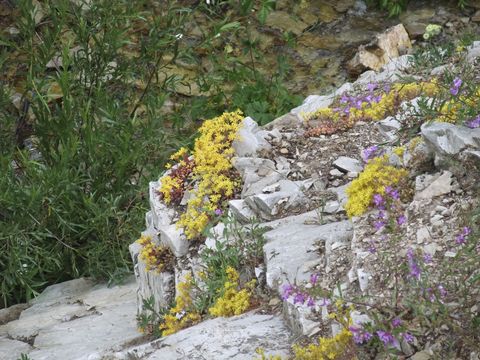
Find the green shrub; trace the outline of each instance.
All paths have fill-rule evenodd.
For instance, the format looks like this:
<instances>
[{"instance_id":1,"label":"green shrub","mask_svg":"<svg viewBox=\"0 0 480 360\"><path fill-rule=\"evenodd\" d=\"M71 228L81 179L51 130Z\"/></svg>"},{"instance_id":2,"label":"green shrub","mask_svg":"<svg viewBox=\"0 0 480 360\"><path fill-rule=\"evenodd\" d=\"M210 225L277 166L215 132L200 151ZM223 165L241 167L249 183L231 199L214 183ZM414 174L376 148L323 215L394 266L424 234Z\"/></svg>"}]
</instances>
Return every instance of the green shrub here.
<instances>
[{"instance_id":1,"label":"green shrub","mask_svg":"<svg viewBox=\"0 0 480 360\"><path fill-rule=\"evenodd\" d=\"M289 68L281 61L276 69L268 65L269 75L258 69L263 60L256 47L256 41L248 35L251 27L260 26L273 4L271 0L228 2L229 9L208 6L202 1L195 5L184 6L182 1L159 2L155 1L98 0L85 7L68 0L42 1L40 9L27 0L19 0L12 9L11 17L20 33L16 35L0 35L0 66L3 74L0 85L0 307L29 299L48 285L80 276L90 276L118 280L131 271L127 248L143 225L143 216L147 202L144 192L150 179L158 176L170 154L180 146L190 143L200 120L239 108L264 124L298 104L300 99L289 94L283 83ZM202 24L202 35L192 44L188 28L198 16L208 20ZM189 78L169 72L181 63L195 66L194 78ZM241 55L228 54L224 49L230 41L243 45ZM198 94L183 97L177 89L198 86ZM46 64L59 53L63 63L47 69ZM252 21L245 15L254 8L262 13ZM175 103L173 112L164 111L167 98ZM210 57L212 68L206 69L200 65L205 57ZM19 100L14 107L11 98L15 93Z\"/></svg>"}]
</instances>

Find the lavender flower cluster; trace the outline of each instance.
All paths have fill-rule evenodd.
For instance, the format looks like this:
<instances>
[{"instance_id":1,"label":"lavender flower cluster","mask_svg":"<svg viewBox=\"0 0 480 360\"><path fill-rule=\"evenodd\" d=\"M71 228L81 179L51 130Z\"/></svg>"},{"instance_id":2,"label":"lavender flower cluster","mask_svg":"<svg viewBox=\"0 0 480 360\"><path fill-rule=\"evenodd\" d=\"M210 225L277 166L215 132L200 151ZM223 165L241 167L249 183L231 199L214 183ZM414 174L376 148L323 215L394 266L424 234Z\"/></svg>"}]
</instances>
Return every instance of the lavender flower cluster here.
<instances>
[{"instance_id":1,"label":"lavender flower cluster","mask_svg":"<svg viewBox=\"0 0 480 360\"><path fill-rule=\"evenodd\" d=\"M361 154L363 161L366 163L372 159L379 156L383 155L384 151L383 149L376 145L373 145L363 150Z\"/></svg>"},{"instance_id":2,"label":"lavender flower cluster","mask_svg":"<svg viewBox=\"0 0 480 360\"><path fill-rule=\"evenodd\" d=\"M377 217L377 219L374 223L374 228L378 231L387 225L390 218L388 213L394 214L396 223L399 227L406 223L406 217L403 213L399 213L400 208L394 204L400 201L400 195L398 190L390 186L385 187L385 194L375 194L373 198L374 205L379 211Z\"/></svg>"},{"instance_id":3,"label":"lavender flower cluster","mask_svg":"<svg viewBox=\"0 0 480 360\"><path fill-rule=\"evenodd\" d=\"M459 92L461 86L463 82L460 78L456 77L453 81L452 85L450 88L450 92L453 96L457 96Z\"/></svg>"},{"instance_id":4,"label":"lavender flower cluster","mask_svg":"<svg viewBox=\"0 0 480 360\"><path fill-rule=\"evenodd\" d=\"M315 305L326 306L330 305L330 301L326 298L322 298L320 302L316 302L313 296L312 296L306 291L299 287L295 285L289 284L285 284L282 288L282 292L281 296L282 300L286 301L291 298L294 304L305 304L309 307L314 307ZM318 282L318 274L312 274L310 278L309 285L311 287L315 287Z\"/></svg>"},{"instance_id":5,"label":"lavender flower cluster","mask_svg":"<svg viewBox=\"0 0 480 360\"><path fill-rule=\"evenodd\" d=\"M472 129L479 128L480 126L480 115L477 116L477 117L466 122L465 123L466 126Z\"/></svg>"},{"instance_id":6,"label":"lavender flower cluster","mask_svg":"<svg viewBox=\"0 0 480 360\"><path fill-rule=\"evenodd\" d=\"M368 93L354 96L346 93L342 94L340 101L341 106L333 110L336 112L341 112L348 116L351 108L362 109L363 106L368 106L381 101L383 95L381 94L376 95L375 92L379 87L379 85L375 83L369 83L367 86ZM386 92L390 92L390 87L386 86L383 90Z\"/></svg>"},{"instance_id":7,"label":"lavender flower cluster","mask_svg":"<svg viewBox=\"0 0 480 360\"><path fill-rule=\"evenodd\" d=\"M378 330L374 333L369 332L361 326L350 326L349 329L353 335L353 339L356 344L363 344L371 340L376 336L383 343L385 347L394 347L400 349L400 343L398 337L401 338L408 343L413 343L415 338L410 333L398 330L402 325L402 320L398 318L394 318L391 322L391 328L395 331ZM397 332L399 334L393 334Z\"/></svg>"}]
</instances>

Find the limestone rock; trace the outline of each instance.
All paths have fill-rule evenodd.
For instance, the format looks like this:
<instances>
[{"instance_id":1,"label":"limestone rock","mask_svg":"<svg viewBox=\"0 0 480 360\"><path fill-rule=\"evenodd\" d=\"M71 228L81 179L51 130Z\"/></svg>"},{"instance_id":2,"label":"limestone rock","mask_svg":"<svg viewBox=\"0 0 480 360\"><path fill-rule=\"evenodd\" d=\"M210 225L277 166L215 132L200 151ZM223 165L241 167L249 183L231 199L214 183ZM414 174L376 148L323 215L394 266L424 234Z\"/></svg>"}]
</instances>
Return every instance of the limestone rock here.
<instances>
[{"instance_id":1,"label":"limestone rock","mask_svg":"<svg viewBox=\"0 0 480 360\"><path fill-rule=\"evenodd\" d=\"M296 207L300 205L305 205L308 203L308 199L304 193L301 185L289 180L280 180L278 184L278 190L271 193L257 193L247 198L246 199L246 203L253 209L262 215L265 219L270 219L279 214L280 210L283 209L288 210ZM266 188L262 188L263 191Z\"/></svg>"},{"instance_id":2,"label":"limestone rock","mask_svg":"<svg viewBox=\"0 0 480 360\"><path fill-rule=\"evenodd\" d=\"M0 359L5 360L19 360L22 353L23 354L27 354L31 351L32 347L27 343L20 341L9 339L5 337L0 337Z\"/></svg>"},{"instance_id":3,"label":"limestone rock","mask_svg":"<svg viewBox=\"0 0 480 360\"><path fill-rule=\"evenodd\" d=\"M319 261L319 256L314 250L317 243L325 242L348 241L351 237L353 233L352 226L349 221L345 221L323 225L287 224L265 233L264 235L267 242L264 247L264 251L266 264L266 280L269 287L274 289L278 289L287 281L291 283L297 282L308 281L310 274L310 266Z\"/></svg>"},{"instance_id":4,"label":"limestone rock","mask_svg":"<svg viewBox=\"0 0 480 360\"><path fill-rule=\"evenodd\" d=\"M363 170L363 166L361 162L359 160L348 157L342 156L333 162L333 165L341 171L345 172L343 173L354 172L358 173Z\"/></svg>"},{"instance_id":5,"label":"limestone rock","mask_svg":"<svg viewBox=\"0 0 480 360\"><path fill-rule=\"evenodd\" d=\"M421 133L424 140L429 147L439 156L452 155L456 155L468 147L480 149L480 128L475 129L471 129L462 126L458 126L448 123L435 123L429 124L427 123L421 126Z\"/></svg>"},{"instance_id":6,"label":"limestone rock","mask_svg":"<svg viewBox=\"0 0 480 360\"><path fill-rule=\"evenodd\" d=\"M21 353L28 353L29 358L33 360L62 360L67 359L78 360L95 351L104 351L116 346L120 346L141 337L137 330L135 312L136 307L135 282L130 280L126 284L109 288L104 284L95 285L91 280L83 279L78 279L48 287L39 297L33 301L31 307L22 312L19 319L0 326L0 333L7 332L9 339L0 338L0 359L19 359ZM26 343L17 340L32 341L33 347Z\"/></svg>"},{"instance_id":7,"label":"limestone rock","mask_svg":"<svg viewBox=\"0 0 480 360\"><path fill-rule=\"evenodd\" d=\"M8 308L0 309L0 325L2 325L11 321L18 319L22 311L24 311L29 305L25 303L21 303L23 304L17 304L12 306Z\"/></svg>"},{"instance_id":8,"label":"limestone rock","mask_svg":"<svg viewBox=\"0 0 480 360\"><path fill-rule=\"evenodd\" d=\"M385 136L388 141L391 142L396 141L397 137L397 133L398 131L401 127L401 123L393 117L391 116L390 116L376 123L376 126L380 133Z\"/></svg>"},{"instance_id":9,"label":"limestone rock","mask_svg":"<svg viewBox=\"0 0 480 360\"><path fill-rule=\"evenodd\" d=\"M269 150L271 147L269 143L265 140L267 133L265 130L260 130L257 124L251 117L246 117L242 122L241 126L237 134L237 139L234 140L232 145L235 151L236 156L242 157L249 156L255 156L259 151L264 150Z\"/></svg>"},{"instance_id":10,"label":"limestone rock","mask_svg":"<svg viewBox=\"0 0 480 360\"><path fill-rule=\"evenodd\" d=\"M298 116L302 119L305 114L311 113L323 108L326 108L332 104L334 97L330 95L325 96L313 95L309 95L304 101L301 105L291 110L291 114Z\"/></svg>"},{"instance_id":11,"label":"limestone rock","mask_svg":"<svg viewBox=\"0 0 480 360\"><path fill-rule=\"evenodd\" d=\"M244 224L249 222L250 220L256 216L254 212L252 210L243 199L238 199L240 200L230 200L229 203L229 208L231 212L237 221Z\"/></svg>"},{"instance_id":12,"label":"limestone rock","mask_svg":"<svg viewBox=\"0 0 480 360\"><path fill-rule=\"evenodd\" d=\"M408 34L405 28L402 24L400 24L386 30L387 31L377 36L372 42L367 45L362 45L355 56L347 64L347 70L353 74L358 74L362 72L366 69L371 69L378 71L387 63L392 59L400 56L408 49L412 47Z\"/></svg>"},{"instance_id":13,"label":"limestone rock","mask_svg":"<svg viewBox=\"0 0 480 360\"><path fill-rule=\"evenodd\" d=\"M168 246L172 252L176 257L181 257L186 255L189 247L189 243L182 229L178 228L176 224L171 224L173 225L163 226L159 229L160 233L161 242Z\"/></svg>"},{"instance_id":14,"label":"limestone rock","mask_svg":"<svg viewBox=\"0 0 480 360\"><path fill-rule=\"evenodd\" d=\"M157 190L161 187L161 178L159 181L149 182L149 199L151 211L151 221L155 228L159 229L163 225L168 225L172 224L174 215L174 211L166 206L161 200Z\"/></svg>"},{"instance_id":15,"label":"limestone rock","mask_svg":"<svg viewBox=\"0 0 480 360\"><path fill-rule=\"evenodd\" d=\"M140 315L144 311L143 306L143 301L148 300L153 297L155 310L158 311L163 307L168 306L174 296L174 275L168 272L158 273L146 270L146 265L143 261L139 259L139 252L141 247L142 246L135 242L129 246L130 253L134 264L134 271L137 287L136 293L137 305L137 315Z\"/></svg>"},{"instance_id":16,"label":"limestone rock","mask_svg":"<svg viewBox=\"0 0 480 360\"><path fill-rule=\"evenodd\" d=\"M279 355L283 357L287 356L292 342L290 333L281 319L273 315L263 315L252 312L228 318L217 318L205 321L201 323L145 345L132 348L117 352L103 353L103 359L126 360L136 358L148 360L176 360L180 359L199 360L209 359L222 360L250 360L255 357L257 348L265 349L265 355Z\"/></svg>"},{"instance_id":17,"label":"limestone rock","mask_svg":"<svg viewBox=\"0 0 480 360\"><path fill-rule=\"evenodd\" d=\"M467 61L472 62L473 62L478 58L480 57L480 41L474 41L474 43L470 46L468 47L467 52Z\"/></svg>"},{"instance_id":18,"label":"limestone rock","mask_svg":"<svg viewBox=\"0 0 480 360\"><path fill-rule=\"evenodd\" d=\"M275 164L272 160L260 158L238 157L232 158L232 163L235 169L239 172L242 177L249 173L255 173L260 174L259 177L267 175L275 171Z\"/></svg>"},{"instance_id":19,"label":"limestone rock","mask_svg":"<svg viewBox=\"0 0 480 360\"><path fill-rule=\"evenodd\" d=\"M294 304L288 300L283 303L283 309L284 317L288 324L289 328L293 331L295 335L302 336L312 336L320 331L320 324L318 321L312 320L312 311L307 307L303 305L298 304Z\"/></svg>"},{"instance_id":20,"label":"limestone rock","mask_svg":"<svg viewBox=\"0 0 480 360\"><path fill-rule=\"evenodd\" d=\"M429 179L429 185L419 192L415 193L415 200L426 199L430 199L434 197L444 195L450 193L453 189L452 184L453 180L452 177L452 173L448 171L444 171L446 172L436 174ZM417 189L421 186L416 185Z\"/></svg>"}]
</instances>

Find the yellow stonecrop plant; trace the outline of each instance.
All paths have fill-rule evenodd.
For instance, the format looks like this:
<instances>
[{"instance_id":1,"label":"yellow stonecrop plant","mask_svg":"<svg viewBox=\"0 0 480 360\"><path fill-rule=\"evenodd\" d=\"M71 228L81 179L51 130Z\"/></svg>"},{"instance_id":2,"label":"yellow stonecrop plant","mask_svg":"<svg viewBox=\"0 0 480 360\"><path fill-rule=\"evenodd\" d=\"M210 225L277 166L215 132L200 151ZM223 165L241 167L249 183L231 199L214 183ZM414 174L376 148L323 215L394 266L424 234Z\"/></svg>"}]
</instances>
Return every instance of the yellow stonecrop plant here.
<instances>
[{"instance_id":1,"label":"yellow stonecrop plant","mask_svg":"<svg viewBox=\"0 0 480 360\"><path fill-rule=\"evenodd\" d=\"M354 123L361 120L367 120L376 121L381 120L390 115L394 114L396 109L401 102L411 100L422 95L431 97L436 95L440 90L436 79L428 82L402 84L398 83L392 85L391 89L388 93L382 94L379 102L363 102L360 108L352 107L349 110L349 118ZM328 118L337 121L341 118L341 113L330 108L323 108L311 113L302 115L305 121Z\"/></svg>"},{"instance_id":2,"label":"yellow stonecrop plant","mask_svg":"<svg viewBox=\"0 0 480 360\"><path fill-rule=\"evenodd\" d=\"M395 167L389 164L388 154L383 156L374 158L367 163L364 169L360 174L358 178L352 181L351 185L346 190L348 199L345 207L348 217L359 216L365 213L372 203L374 194L384 194L386 186L392 186L398 183L408 175L408 170Z\"/></svg>"},{"instance_id":3,"label":"yellow stonecrop plant","mask_svg":"<svg viewBox=\"0 0 480 360\"><path fill-rule=\"evenodd\" d=\"M294 360L322 360L349 359L357 359L354 353L355 346L353 342L353 335L349 329L353 322L350 315L352 308L350 307L345 307L342 301L337 301L336 304L337 311L328 316L342 325L342 330L336 335L330 338L320 337L318 340L318 344L310 344L304 347L297 345L292 346L295 355Z\"/></svg>"},{"instance_id":4,"label":"yellow stonecrop plant","mask_svg":"<svg viewBox=\"0 0 480 360\"><path fill-rule=\"evenodd\" d=\"M258 348L257 347L256 352L259 356L260 357L256 357L252 360L282 360L282 357L279 355L267 355L265 354L265 350L261 348Z\"/></svg>"},{"instance_id":5,"label":"yellow stonecrop plant","mask_svg":"<svg viewBox=\"0 0 480 360\"><path fill-rule=\"evenodd\" d=\"M459 120L463 120L462 116L465 109L474 109L480 107L480 86L473 94L469 96L461 95L446 102L441 106L440 111L440 115L435 121L442 122L446 122L456 124Z\"/></svg>"},{"instance_id":6,"label":"yellow stonecrop plant","mask_svg":"<svg viewBox=\"0 0 480 360\"><path fill-rule=\"evenodd\" d=\"M191 275L189 274L185 277L184 281L179 283L178 288L178 294L175 300L175 304L164 317L163 321L160 325L160 329L162 332L162 336L166 336L178 332L178 331L193 325L201 321L201 315L195 310L191 293L194 283Z\"/></svg>"},{"instance_id":7,"label":"yellow stonecrop plant","mask_svg":"<svg viewBox=\"0 0 480 360\"><path fill-rule=\"evenodd\" d=\"M437 94L439 90L436 80L432 80L431 82L413 83L405 84L397 83L392 85L391 91L383 95L378 103L373 102L371 104L364 102L361 109L353 108L350 109L350 115L355 121L365 119L367 120L378 121L383 119L389 115L394 114L397 106L402 102L410 100L422 95L431 97Z\"/></svg>"},{"instance_id":8,"label":"yellow stonecrop plant","mask_svg":"<svg viewBox=\"0 0 480 360\"><path fill-rule=\"evenodd\" d=\"M250 306L250 301L252 296L252 292L255 285L255 280L248 282L243 289L239 290L240 286L238 272L234 268L229 266L226 270L227 276L227 280L224 284L223 289L219 290L222 294L216 301L214 305L209 309L209 313L213 316L218 317L222 316L226 317L243 314Z\"/></svg>"},{"instance_id":9,"label":"yellow stonecrop plant","mask_svg":"<svg viewBox=\"0 0 480 360\"><path fill-rule=\"evenodd\" d=\"M142 235L137 241L142 247L139 254L141 260L146 263L146 271L154 271L158 273L162 272L165 268L166 262L170 260L172 255L168 247L163 246L155 244L151 236Z\"/></svg>"},{"instance_id":10,"label":"yellow stonecrop plant","mask_svg":"<svg viewBox=\"0 0 480 360\"><path fill-rule=\"evenodd\" d=\"M209 215L222 206L221 202L233 196L236 190L240 185L240 180L235 177L231 161L234 151L232 144L236 137L244 116L240 110L235 112L225 113L218 117L204 122L199 130L200 136L195 141L193 153L196 165L193 171L193 177L198 183L193 197L188 201L186 211L181 215L177 225L183 228L188 239L193 239L200 235L207 225L210 219Z\"/></svg>"}]
</instances>

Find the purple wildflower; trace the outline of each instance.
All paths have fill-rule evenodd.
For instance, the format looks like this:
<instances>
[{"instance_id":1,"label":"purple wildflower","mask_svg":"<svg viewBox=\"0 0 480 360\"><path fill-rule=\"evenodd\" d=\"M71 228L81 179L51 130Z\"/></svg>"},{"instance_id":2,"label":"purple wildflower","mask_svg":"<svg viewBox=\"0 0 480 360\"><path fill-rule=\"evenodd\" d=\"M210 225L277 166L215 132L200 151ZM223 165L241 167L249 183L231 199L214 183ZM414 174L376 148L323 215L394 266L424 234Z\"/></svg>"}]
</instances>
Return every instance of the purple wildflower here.
<instances>
[{"instance_id":1,"label":"purple wildflower","mask_svg":"<svg viewBox=\"0 0 480 360\"><path fill-rule=\"evenodd\" d=\"M432 261L432 256L429 254L425 254L423 258L425 264L430 264Z\"/></svg>"},{"instance_id":2,"label":"purple wildflower","mask_svg":"<svg viewBox=\"0 0 480 360\"><path fill-rule=\"evenodd\" d=\"M382 151L381 150L377 145L374 145L367 148L362 151L362 160L363 158L364 162L367 162L373 158L378 156L381 155Z\"/></svg>"},{"instance_id":3,"label":"purple wildflower","mask_svg":"<svg viewBox=\"0 0 480 360\"><path fill-rule=\"evenodd\" d=\"M398 327L402 324L402 320L398 318L394 318L392 321L392 325L394 328Z\"/></svg>"},{"instance_id":4,"label":"purple wildflower","mask_svg":"<svg viewBox=\"0 0 480 360\"><path fill-rule=\"evenodd\" d=\"M347 103L349 102L349 98L351 98L345 93L344 93L341 98L340 101L342 103Z\"/></svg>"},{"instance_id":5,"label":"purple wildflower","mask_svg":"<svg viewBox=\"0 0 480 360\"><path fill-rule=\"evenodd\" d=\"M352 333L353 335L353 339L356 344L362 344L369 341L373 336L370 332L363 330L365 329L355 327L350 325L349 329Z\"/></svg>"},{"instance_id":6,"label":"purple wildflower","mask_svg":"<svg viewBox=\"0 0 480 360\"><path fill-rule=\"evenodd\" d=\"M398 342L392 334L386 331L378 330L376 333L379 338L384 344L386 346L392 345L394 346L398 345Z\"/></svg>"},{"instance_id":7,"label":"purple wildflower","mask_svg":"<svg viewBox=\"0 0 480 360\"><path fill-rule=\"evenodd\" d=\"M319 275L317 274L311 274L310 279L310 283L314 286L315 286L318 280Z\"/></svg>"},{"instance_id":8,"label":"purple wildflower","mask_svg":"<svg viewBox=\"0 0 480 360\"><path fill-rule=\"evenodd\" d=\"M459 89L463 82L460 78L456 77L453 81L453 83L450 89L450 93L455 96L457 96L459 92Z\"/></svg>"},{"instance_id":9,"label":"purple wildflower","mask_svg":"<svg viewBox=\"0 0 480 360\"><path fill-rule=\"evenodd\" d=\"M224 214L222 213L224 213L222 209L217 208L215 211L215 215L220 216Z\"/></svg>"},{"instance_id":10,"label":"purple wildflower","mask_svg":"<svg viewBox=\"0 0 480 360\"><path fill-rule=\"evenodd\" d=\"M400 215L397 219L397 224L400 226L406 223L406 216L404 215Z\"/></svg>"},{"instance_id":11,"label":"purple wildflower","mask_svg":"<svg viewBox=\"0 0 480 360\"><path fill-rule=\"evenodd\" d=\"M387 85L384 86L384 89L385 93L389 93L391 90L391 86L387 84Z\"/></svg>"},{"instance_id":12,"label":"purple wildflower","mask_svg":"<svg viewBox=\"0 0 480 360\"><path fill-rule=\"evenodd\" d=\"M367 89L371 92L375 90L378 86L376 83L370 83L368 84L367 85Z\"/></svg>"},{"instance_id":13,"label":"purple wildflower","mask_svg":"<svg viewBox=\"0 0 480 360\"><path fill-rule=\"evenodd\" d=\"M399 200L400 197L398 189L395 189L390 186L387 186L385 189L386 194L390 196L391 198L395 200Z\"/></svg>"},{"instance_id":14,"label":"purple wildflower","mask_svg":"<svg viewBox=\"0 0 480 360\"><path fill-rule=\"evenodd\" d=\"M408 263L410 272L410 276L417 279L418 280L420 279L421 271L421 270L417 263L412 249L410 248L407 252Z\"/></svg>"},{"instance_id":15,"label":"purple wildflower","mask_svg":"<svg viewBox=\"0 0 480 360\"><path fill-rule=\"evenodd\" d=\"M295 295L294 300L294 304L301 303L299 304L303 304L305 301L305 295L303 293L299 292Z\"/></svg>"},{"instance_id":16,"label":"purple wildflower","mask_svg":"<svg viewBox=\"0 0 480 360\"><path fill-rule=\"evenodd\" d=\"M382 220L378 220L374 222L374 226L377 231L383 228L386 224L386 222Z\"/></svg>"},{"instance_id":17,"label":"purple wildflower","mask_svg":"<svg viewBox=\"0 0 480 360\"><path fill-rule=\"evenodd\" d=\"M480 126L480 115L477 116L477 117L471 120L466 122L465 125L470 128L472 129L479 128Z\"/></svg>"},{"instance_id":18,"label":"purple wildflower","mask_svg":"<svg viewBox=\"0 0 480 360\"><path fill-rule=\"evenodd\" d=\"M432 288L427 288L426 290L428 297L430 301L430 302L434 302L437 299L434 293Z\"/></svg>"},{"instance_id":19,"label":"purple wildflower","mask_svg":"<svg viewBox=\"0 0 480 360\"><path fill-rule=\"evenodd\" d=\"M369 246L368 251L372 254L376 253L377 249L376 250L375 242L372 240L369 241Z\"/></svg>"},{"instance_id":20,"label":"purple wildflower","mask_svg":"<svg viewBox=\"0 0 480 360\"><path fill-rule=\"evenodd\" d=\"M322 298L320 304L318 305L323 306L327 306L331 304L330 300L326 298Z\"/></svg>"},{"instance_id":21,"label":"purple wildflower","mask_svg":"<svg viewBox=\"0 0 480 360\"><path fill-rule=\"evenodd\" d=\"M448 295L446 294L448 294L446 289L441 285L437 285L439 286L437 287L440 293L440 295L442 298L446 296Z\"/></svg>"},{"instance_id":22,"label":"purple wildflower","mask_svg":"<svg viewBox=\"0 0 480 360\"><path fill-rule=\"evenodd\" d=\"M407 343L413 343L415 339L413 335L412 335L407 332L400 334Z\"/></svg>"},{"instance_id":23,"label":"purple wildflower","mask_svg":"<svg viewBox=\"0 0 480 360\"><path fill-rule=\"evenodd\" d=\"M294 287L290 284L284 284L282 288L282 300L287 300L292 294L294 290Z\"/></svg>"},{"instance_id":24,"label":"purple wildflower","mask_svg":"<svg viewBox=\"0 0 480 360\"><path fill-rule=\"evenodd\" d=\"M313 307L315 304L315 302L313 298L311 297L309 297L307 302L307 306L309 307Z\"/></svg>"},{"instance_id":25,"label":"purple wildflower","mask_svg":"<svg viewBox=\"0 0 480 360\"><path fill-rule=\"evenodd\" d=\"M376 207L377 205L377 207L383 204L384 200L384 199L381 194L376 194L373 196L373 200Z\"/></svg>"},{"instance_id":26,"label":"purple wildflower","mask_svg":"<svg viewBox=\"0 0 480 360\"><path fill-rule=\"evenodd\" d=\"M363 104L363 101L360 99L355 102L355 106L357 109L361 109Z\"/></svg>"},{"instance_id":27,"label":"purple wildflower","mask_svg":"<svg viewBox=\"0 0 480 360\"><path fill-rule=\"evenodd\" d=\"M469 227L464 227L462 230L462 232L456 236L456 243L460 245L465 244L468 236L471 232L471 228Z\"/></svg>"}]
</instances>

